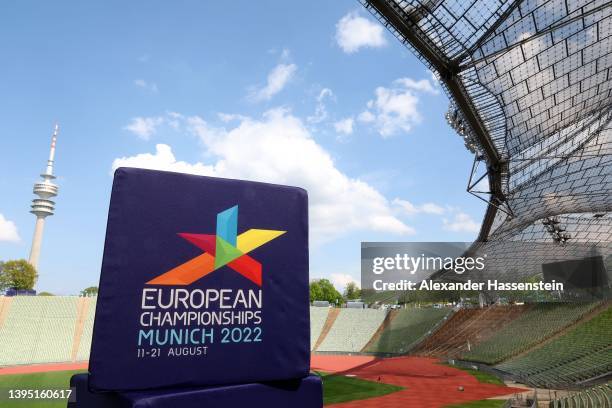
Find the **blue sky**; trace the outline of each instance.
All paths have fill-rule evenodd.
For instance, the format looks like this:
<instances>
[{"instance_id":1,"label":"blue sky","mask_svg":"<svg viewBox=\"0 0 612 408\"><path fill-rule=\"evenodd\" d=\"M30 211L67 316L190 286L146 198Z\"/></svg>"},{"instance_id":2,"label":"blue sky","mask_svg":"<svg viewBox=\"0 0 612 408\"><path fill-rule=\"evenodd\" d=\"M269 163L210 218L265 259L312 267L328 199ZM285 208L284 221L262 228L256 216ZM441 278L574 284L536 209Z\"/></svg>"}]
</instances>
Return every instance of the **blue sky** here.
<instances>
[{"instance_id":1,"label":"blue sky","mask_svg":"<svg viewBox=\"0 0 612 408\"><path fill-rule=\"evenodd\" d=\"M485 205L464 191L473 158L443 119L449 102L424 65L387 32L354 0L299 2L233 2L231 8L219 3L192 1L166 2L4 2L0 16L0 47L4 52L0 71L0 116L3 127L0 139L0 259L28 258L35 217L28 212L34 183L45 166L53 124L58 121L61 128L57 146L56 167L60 189L55 215L47 219L37 289L69 295L98 282L113 167L124 164L296 185L308 189L311 203L311 277L329 277L340 287L349 279L359 280L360 241L470 241L476 236Z\"/></svg>"}]
</instances>

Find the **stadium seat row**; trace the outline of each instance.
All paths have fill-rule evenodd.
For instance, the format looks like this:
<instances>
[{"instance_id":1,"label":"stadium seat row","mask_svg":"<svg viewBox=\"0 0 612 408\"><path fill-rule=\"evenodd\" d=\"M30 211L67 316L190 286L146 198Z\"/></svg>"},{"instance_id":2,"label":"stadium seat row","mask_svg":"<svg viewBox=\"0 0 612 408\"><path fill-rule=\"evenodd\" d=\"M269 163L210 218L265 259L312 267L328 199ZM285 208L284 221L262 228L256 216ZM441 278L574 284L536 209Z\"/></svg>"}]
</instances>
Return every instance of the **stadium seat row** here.
<instances>
[{"instance_id":1,"label":"stadium seat row","mask_svg":"<svg viewBox=\"0 0 612 408\"><path fill-rule=\"evenodd\" d=\"M374 337L363 351L373 353L403 354L408 353L419 340L430 334L439 323L443 322L451 312L451 309L446 308L442 309L430 308L410 308L389 312L394 315L385 329L380 335Z\"/></svg>"},{"instance_id":2,"label":"stadium seat row","mask_svg":"<svg viewBox=\"0 0 612 408\"><path fill-rule=\"evenodd\" d=\"M522 315L502 328L490 338L474 346L471 351L465 353L460 357L465 360L492 364L496 364L533 347L571 324L596 307L599 303L575 303L565 304L543 303L533 306Z\"/></svg>"},{"instance_id":3,"label":"stadium seat row","mask_svg":"<svg viewBox=\"0 0 612 408\"><path fill-rule=\"evenodd\" d=\"M516 375L533 385L551 388L556 387L567 387L612 371L612 307L607 307L605 310L586 322L581 323L559 337L528 353L509 360L496 366L499 369Z\"/></svg>"},{"instance_id":4,"label":"stadium seat row","mask_svg":"<svg viewBox=\"0 0 612 408\"><path fill-rule=\"evenodd\" d=\"M387 310L371 309L352 309L349 308L341 310L333 325L322 342L317 351L330 352L360 352L376 332L383 322L387 314Z\"/></svg>"},{"instance_id":5,"label":"stadium seat row","mask_svg":"<svg viewBox=\"0 0 612 408\"><path fill-rule=\"evenodd\" d=\"M484 341L493 335L499 330L527 311L529 307L523 306L493 306L485 308L460 309L442 326L416 348L415 352L421 355L448 358L455 358L468 351L474 346Z\"/></svg>"},{"instance_id":6,"label":"stadium seat row","mask_svg":"<svg viewBox=\"0 0 612 408\"><path fill-rule=\"evenodd\" d=\"M596 386L574 394L567 397L551 401L549 405L550 408L612 408L612 383L608 383L602 385Z\"/></svg>"}]
</instances>

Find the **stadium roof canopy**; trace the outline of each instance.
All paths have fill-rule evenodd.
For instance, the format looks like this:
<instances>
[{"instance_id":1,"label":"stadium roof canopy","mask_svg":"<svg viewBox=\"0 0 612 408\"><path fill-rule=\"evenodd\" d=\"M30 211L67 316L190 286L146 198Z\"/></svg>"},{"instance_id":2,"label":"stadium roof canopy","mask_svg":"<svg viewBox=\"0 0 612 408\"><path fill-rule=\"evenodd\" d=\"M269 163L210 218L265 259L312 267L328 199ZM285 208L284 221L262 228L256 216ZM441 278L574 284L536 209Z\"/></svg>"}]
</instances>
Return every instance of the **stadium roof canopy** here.
<instances>
[{"instance_id":1,"label":"stadium roof canopy","mask_svg":"<svg viewBox=\"0 0 612 408\"><path fill-rule=\"evenodd\" d=\"M477 241L490 248L507 246L508 241L566 243L609 243L612 239L612 76L612 1L580 0L360 0L365 7L436 74L451 100L447 120L465 140L466 147L476 155L468 190L486 199L488 206Z\"/></svg>"}]
</instances>

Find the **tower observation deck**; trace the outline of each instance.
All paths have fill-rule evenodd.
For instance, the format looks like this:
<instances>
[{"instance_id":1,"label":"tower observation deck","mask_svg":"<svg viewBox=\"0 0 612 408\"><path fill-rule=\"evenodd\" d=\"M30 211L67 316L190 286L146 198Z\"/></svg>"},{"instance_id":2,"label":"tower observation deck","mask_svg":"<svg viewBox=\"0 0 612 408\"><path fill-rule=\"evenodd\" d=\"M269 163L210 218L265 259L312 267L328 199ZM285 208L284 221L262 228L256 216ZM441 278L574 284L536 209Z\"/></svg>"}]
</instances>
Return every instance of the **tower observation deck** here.
<instances>
[{"instance_id":1,"label":"tower observation deck","mask_svg":"<svg viewBox=\"0 0 612 408\"><path fill-rule=\"evenodd\" d=\"M34 183L33 192L38 198L33 198L30 212L36 216L36 221L35 228L29 260L30 264L37 268L40 254L44 225L46 217L54 214L55 202L51 200L58 195L58 186L51 181L56 178L53 173L57 137L60 127L56 124L53 132L49 156L47 163L46 171L41 175L42 182Z\"/></svg>"}]
</instances>

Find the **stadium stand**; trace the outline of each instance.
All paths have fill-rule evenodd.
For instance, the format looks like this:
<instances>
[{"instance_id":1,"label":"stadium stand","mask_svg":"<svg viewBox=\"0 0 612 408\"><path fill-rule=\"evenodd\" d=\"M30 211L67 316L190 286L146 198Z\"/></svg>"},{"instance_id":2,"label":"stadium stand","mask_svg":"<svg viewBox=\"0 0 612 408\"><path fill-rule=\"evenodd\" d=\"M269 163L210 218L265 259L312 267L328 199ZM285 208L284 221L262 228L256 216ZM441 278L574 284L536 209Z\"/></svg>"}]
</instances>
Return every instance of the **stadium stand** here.
<instances>
[{"instance_id":1,"label":"stadium stand","mask_svg":"<svg viewBox=\"0 0 612 408\"><path fill-rule=\"evenodd\" d=\"M487 308L469 309L460 309L435 332L416 347L415 352L420 355L440 357L455 357L468 350L475 345L485 340L494 334L500 329L524 313L529 308L524 306L492 306Z\"/></svg>"},{"instance_id":2,"label":"stadium stand","mask_svg":"<svg viewBox=\"0 0 612 408\"><path fill-rule=\"evenodd\" d=\"M339 314L324 340L316 351L331 352L360 352L378 329L386 317L387 311L376 309L341 309Z\"/></svg>"},{"instance_id":3,"label":"stadium stand","mask_svg":"<svg viewBox=\"0 0 612 408\"><path fill-rule=\"evenodd\" d=\"M97 300L96 296L85 300L89 301L87 308L83 317L84 321L76 355L74 360L79 361L85 361L89 359L89 355L91 346L94 319Z\"/></svg>"},{"instance_id":4,"label":"stadium stand","mask_svg":"<svg viewBox=\"0 0 612 408\"><path fill-rule=\"evenodd\" d=\"M606 383L608 384L599 385L574 394L566 397L551 401L549 405L550 408L612 408L612 383Z\"/></svg>"},{"instance_id":5,"label":"stadium stand","mask_svg":"<svg viewBox=\"0 0 612 408\"><path fill-rule=\"evenodd\" d=\"M451 309L419 308L410 308L390 312L389 317L393 316L388 325L376 336L367 344L363 351L370 353L380 353L403 354L409 352L415 342L427 335L433 328L449 315Z\"/></svg>"},{"instance_id":6,"label":"stadium stand","mask_svg":"<svg viewBox=\"0 0 612 408\"><path fill-rule=\"evenodd\" d=\"M329 313L329 308L323 307L310 307L310 323L311 327L310 332L310 338L311 350L313 349L316 343L320 336L326 321Z\"/></svg>"},{"instance_id":7,"label":"stadium stand","mask_svg":"<svg viewBox=\"0 0 612 408\"><path fill-rule=\"evenodd\" d=\"M490 364L497 363L496 368L514 375L518 381L540 387L553 388L576 388L612 372L612 309L609 303L569 304L551 304L523 306L498 306L481 309L460 309L454 312L448 309L418 308L395 310L388 313L384 310L312 307L310 311L311 321L311 347L320 352L400 354L411 353L433 356L459 358ZM88 360L96 303L96 298L19 296L10 298L0 297L0 362L2 366Z\"/></svg>"},{"instance_id":8,"label":"stadium stand","mask_svg":"<svg viewBox=\"0 0 612 408\"><path fill-rule=\"evenodd\" d=\"M0 365L8 365L70 361L71 357L72 344L77 317L77 303L78 297L49 297L24 296L13 298L5 320L0 328Z\"/></svg>"},{"instance_id":9,"label":"stadium stand","mask_svg":"<svg viewBox=\"0 0 612 408\"><path fill-rule=\"evenodd\" d=\"M327 336L334 324L341 310L342 309L336 308L330 308L327 317L320 334L313 347L311 344L312 350L310 351L317 351L320 346Z\"/></svg>"},{"instance_id":10,"label":"stadium stand","mask_svg":"<svg viewBox=\"0 0 612 408\"><path fill-rule=\"evenodd\" d=\"M496 364L535 346L579 319L599 305L599 303L575 303L565 304L543 303L534 305L522 315L495 333L492 337L473 347L471 351L465 353L460 357L465 360L491 364Z\"/></svg>"},{"instance_id":11,"label":"stadium stand","mask_svg":"<svg viewBox=\"0 0 612 408\"><path fill-rule=\"evenodd\" d=\"M589 320L578 325L562 335L546 343L541 347L500 364L496 368L513 374L525 382L536 386L549 388L560 387L571 387L576 385L612 372L612 307L607 307L607 309Z\"/></svg>"}]
</instances>

